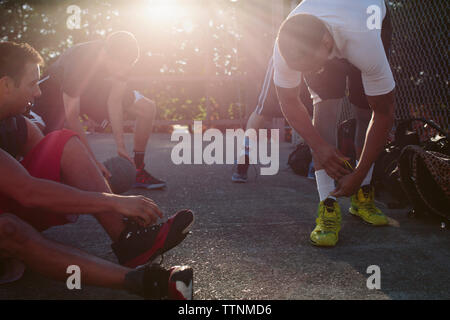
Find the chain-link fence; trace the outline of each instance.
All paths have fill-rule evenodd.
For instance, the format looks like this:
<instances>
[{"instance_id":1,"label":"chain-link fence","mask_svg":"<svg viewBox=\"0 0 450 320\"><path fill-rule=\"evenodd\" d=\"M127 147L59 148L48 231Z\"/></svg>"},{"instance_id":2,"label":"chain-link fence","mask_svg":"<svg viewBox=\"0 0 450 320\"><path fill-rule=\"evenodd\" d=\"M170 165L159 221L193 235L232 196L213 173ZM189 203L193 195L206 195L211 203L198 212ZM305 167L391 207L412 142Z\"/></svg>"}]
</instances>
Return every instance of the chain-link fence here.
<instances>
[{"instance_id":1,"label":"chain-link fence","mask_svg":"<svg viewBox=\"0 0 450 320\"><path fill-rule=\"evenodd\" d=\"M443 0L397 0L387 2L392 17L393 31L390 60L391 67L396 81L396 116L398 120L415 117L421 117L434 120L445 130L449 131L449 120L448 89L449 84L448 77L448 19L447 14L450 2ZM351 118L352 112L349 103L346 101L342 118Z\"/></svg>"},{"instance_id":2,"label":"chain-link fence","mask_svg":"<svg viewBox=\"0 0 450 320\"><path fill-rule=\"evenodd\" d=\"M397 85L397 115L400 119L412 117L422 117L434 120L447 130L449 129L448 82L448 15L449 2L444 0L398 0L389 2L393 25L393 37L391 57L391 66Z\"/></svg>"}]
</instances>

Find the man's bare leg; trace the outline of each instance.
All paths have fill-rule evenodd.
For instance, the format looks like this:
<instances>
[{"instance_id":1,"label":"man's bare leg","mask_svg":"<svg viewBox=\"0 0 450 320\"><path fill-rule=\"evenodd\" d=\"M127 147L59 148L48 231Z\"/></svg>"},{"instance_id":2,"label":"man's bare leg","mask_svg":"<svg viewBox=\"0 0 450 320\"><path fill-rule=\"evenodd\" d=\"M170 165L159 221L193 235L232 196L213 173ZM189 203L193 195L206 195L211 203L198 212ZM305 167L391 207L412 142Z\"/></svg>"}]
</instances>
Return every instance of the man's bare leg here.
<instances>
[{"instance_id":1,"label":"man's bare leg","mask_svg":"<svg viewBox=\"0 0 450 320\"><path fill-rule=\"evenodd\" d=\"M63 281L67 279L68 275L66 272L68 266L72 265L76 265L80 267L82 284L120 289L124 289L125 275L133 270L88 254L80 250L51 241L45 238L30 225L11 214L2 214L0 217L0 251L8 256L22 261L31 269L43 275L53 279Z\"/></svg>"},{"instance_id":2,"label":"man's bare leg","mask_svg":"<svg viewBox=\"0 0 450 320\"><path fill-rule=\"evenodd\" d=\"M156 106L153 101L145 97L142 97L126 109L126 111L136 118L136 125L134 137L134 162L137 169L136 178L136 182L133 187L137 188L154 189L159 189L166 186L165 182L154 177L145 169L145 154L149 138L153 128L153 124L156 114Z\"/></svg>"},{"instance_id":3,"label":"man's bare leg","mask_svg":"<svg viewBox=\"0 0 450 320\"><path fill-rule=\"evenodd\" d=\"M145 152L148 141L153 128L153 124L156 114L156 107L153 101L146 98L142 98L133 104L128 110L132 114L136 117L136 124L134 138L134 152Z\"/></svg>"},{"instance_id":4,"label":"man's bare leg","mask_svg":"<svg viewBox=\"0 0 450 320\"><path fill-rule=\"evenodd\" d=\"M111 189L94 161L84 146L78 138L72 137L66 144L61 161L61 168L62 182L82 190L100 192L112 193ZM113 242L116 241L125 227L122 215L110 212L106 212L93 215L103 227Z\"/></svg>"},{"instance_id":5,"label":"man's bare leg","mask_svg":"<svg viewBox=\"0 0 450 320\"><path fill-rule=\"evenodd\" d=\"M236 183L243 183L247 182L247 173L249 166L250 161L254 161L250 159L250 146L257 145L258 141L254 141L251 135L245 137L244 141L242 146L238 146L238 164L231 178L232 181ZM246 126L246 130L252 129L256 131L256 140L258 137L259 129L265 127L265 117L257 113L256 108L250 116L247 122Z\"/></svg>"},{"instance_id":6,"label":"man's bare leg","mask_svg":"<svg viewBox=\"0 0 450 320\"><path fill-rule=\"evenodd\" d=\"M323 139L332 146L337 146L337 133L338 121L342 110L343 98L339 98L337 99L331 99L319 102L314 105L313 120L313 124ZM320 201L325 200L334 189L334 180L328 176L313 152L313 157L315 170L316 180Z\"/></svg>"},{"instance_id":7,"label":"man's bare leg","mask_svg":"<svg viewBox=\"0 0 450 320\"><path fill-rule=\"evenodd\" d=\"M316 181L320 202L318 208L318 217L316 220L316 226L310 235L310 239L313 244L317 246L333 246L337 244L340 227L341 218L340 209L335 197L329 195L335 190L334 179L328 175L323 167L313 153ZM313 124L323 139L332 146L337 146L337 129L339 117L341 112L343 99L329 99L314 104L313 120Z\"/></svg>"}]
</instances>

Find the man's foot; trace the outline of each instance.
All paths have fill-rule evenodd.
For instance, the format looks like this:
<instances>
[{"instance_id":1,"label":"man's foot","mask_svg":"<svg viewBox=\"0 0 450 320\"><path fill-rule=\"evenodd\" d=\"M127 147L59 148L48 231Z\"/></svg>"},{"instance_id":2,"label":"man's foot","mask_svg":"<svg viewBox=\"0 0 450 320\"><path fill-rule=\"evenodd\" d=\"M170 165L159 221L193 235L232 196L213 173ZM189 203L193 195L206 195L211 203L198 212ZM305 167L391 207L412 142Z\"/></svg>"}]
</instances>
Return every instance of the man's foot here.
<instances>
[{"instance_id":1,"label":"man's foot","mask_svg":"<svg viewBox=\"0 0 450 320\"><path fill-rule=\"evenodd\" d=\"M246 183L248 180L248 176L247 174L249 166L249 159L248 155L245 155L245 163L243 164L237 164L236 170L233 174L231 179L232 179L233 182L238 183Z\"/></svg>"},{"instance_id":2,"label":"man's foot","mask_svg":"<svg viewBox=\"0 0 450 320\"><path fill-rule=\"evenodd\" d=\"M133 188L143 188L151 190L154 189L160 189L166 187L166 183L165 182L154 177L144 169L143 168L141 169L137 169L136 176L136 181L133 186Z\"/></svg>"},{"instance_id":3,"label":"man's foot","mask_svg":"<svg viewBox=\"0 0 450 320\"><path fill-rule=\"evenodd\" d=\"M142 287L136 293L147 299L156 300L192 300L193 296L193 269L188 266L176 266L167 270L157 264L153 264L151 265L147 265L132 271L126 276L130 279L141 279Z\"/></svg>"},{"instance_id":4,"label":"man's foot","mask_svg":"<svg viewBox=\"0 0 450 320\"><path fill-rule=\"evenodd\" d=\"M365 185L360 188L356 195L351 196L351 206L349 209L350 213L363 219L367 223L376 226L383 226L388 224L388 220L386 216L375 206L374 199L374 189L369 185Z\"/></svg>"},{"instance_id":5,"label":"man's foot","mask_svg":"<svg viewBox=\"0 0 450 320\"><path fill-rule=\"evenodd\" d=\"M127 220L127 225L117 241L111 245L112 248L118 259L120 264L132 268L142 265L153 260L158 256L171 249L181 243L189 233L189 229L194 221L194 217L192 211L188 210L181 210L169 218L167 222L147 227L142 227L132 220Z\"/></svg>"},{"instance_id":6,"label":"man's foot","mask_svg":"<svg viewBox=\"0 0 450 320\"><path fill-rule=\"evenodd\" d=\"M318 212L318 217L316 220L316 226L310 236L311 243L317 246L335 246L338 240L338 234L340 230L341 214L340 207L336 200L328 198L323 201L319 203Z\"/></svg>"}]
</instances>

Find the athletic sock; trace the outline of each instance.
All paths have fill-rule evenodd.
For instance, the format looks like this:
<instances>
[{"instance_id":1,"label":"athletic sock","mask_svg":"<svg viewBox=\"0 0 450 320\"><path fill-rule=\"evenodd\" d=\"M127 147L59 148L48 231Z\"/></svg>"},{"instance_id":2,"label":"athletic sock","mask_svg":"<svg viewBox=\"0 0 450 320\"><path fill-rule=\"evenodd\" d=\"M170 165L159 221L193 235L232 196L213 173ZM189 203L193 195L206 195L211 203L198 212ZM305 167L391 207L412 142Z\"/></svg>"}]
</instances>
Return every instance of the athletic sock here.
<instances>
[{"instance_id":1,"label":"athletic sock","mask_svg":"<svg viewBox=\"0 0 450 320\"><path fill-rule=\"evenodd\" d=\"M370 185L372 178L373 171L374 165L375 164L372 164L366 176L361 184L361 186L368 185ZM358 161L356 161L356 165L358 165Z\"/></svg>"},{"instance_id":2,"label":"athletic sock","mask_svg":"<svg viewBox=\"0 0 450 320\"><path fill-rule=\"evenodd\" d=\"M337 199L329 194L335 190L334 180L330 177L328 175L324 169L320 169L322 170L316 170L315 172L317 187L319 194L320 201L324 201L325 199L330 198L335 200Z\"/></svg>"},{"instance_id":3,"label":"athletic sock","mask_svg":"<svg viewBox=\"0 0 450 320\"><path fill-rule=\"evenodd\" d=\"M134 158L135 164L137 169L143 169L145 165L144 161L145 153L146 152L141 152L135 151L134 154Z\"/></svg>"}]
</instances>

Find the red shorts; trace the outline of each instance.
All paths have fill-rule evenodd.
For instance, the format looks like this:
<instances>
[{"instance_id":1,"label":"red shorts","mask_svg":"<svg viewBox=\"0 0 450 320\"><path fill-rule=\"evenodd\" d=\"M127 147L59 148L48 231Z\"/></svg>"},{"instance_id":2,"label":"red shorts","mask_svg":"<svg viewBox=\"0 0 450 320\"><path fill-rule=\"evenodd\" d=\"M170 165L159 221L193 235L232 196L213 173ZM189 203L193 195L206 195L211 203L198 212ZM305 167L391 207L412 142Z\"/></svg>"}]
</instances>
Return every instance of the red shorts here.
<instances>
[{"instance_id":1,"label":"red shorts","mask_svg":"<svg viewBox=\"0 0 450 320\"><path fill-rule=\"evenodd\" d=\"M33 177L60 182L61 182L61 160L64 148L69 139L78 135L74 132L69 130L64 129L52 132L43 138L24 158L21 163ZM9 212L15 215L30 224L38 230L42 231L53 226L61 225L77 221L77 215L63 215L45 211L41 209L32 209L23 207L15 201L0 194L0 213Z\"/></svg>"}]
</instances>

